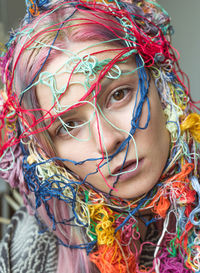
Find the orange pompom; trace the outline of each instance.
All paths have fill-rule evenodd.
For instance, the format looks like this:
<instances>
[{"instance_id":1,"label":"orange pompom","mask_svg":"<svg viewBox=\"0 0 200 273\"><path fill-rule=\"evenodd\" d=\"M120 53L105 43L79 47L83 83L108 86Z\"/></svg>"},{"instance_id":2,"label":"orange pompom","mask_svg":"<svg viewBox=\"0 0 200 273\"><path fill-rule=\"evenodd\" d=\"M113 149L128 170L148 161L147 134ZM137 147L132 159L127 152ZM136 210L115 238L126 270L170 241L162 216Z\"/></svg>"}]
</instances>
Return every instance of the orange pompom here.
<instances>
[{"instance_id":1,"label":"orange pompom","mask_svg":"<svg viewBox=\"0 0 200 273\"><path fill-rule=\"evenodd\" d=\"M153 211L155 213L159 215L160 217L165 218L167 211L168 210L170 206L170 202L167 197L163 196L161 196L158 202L159 203L154 204Z\"/></svg>"}]
</instances>

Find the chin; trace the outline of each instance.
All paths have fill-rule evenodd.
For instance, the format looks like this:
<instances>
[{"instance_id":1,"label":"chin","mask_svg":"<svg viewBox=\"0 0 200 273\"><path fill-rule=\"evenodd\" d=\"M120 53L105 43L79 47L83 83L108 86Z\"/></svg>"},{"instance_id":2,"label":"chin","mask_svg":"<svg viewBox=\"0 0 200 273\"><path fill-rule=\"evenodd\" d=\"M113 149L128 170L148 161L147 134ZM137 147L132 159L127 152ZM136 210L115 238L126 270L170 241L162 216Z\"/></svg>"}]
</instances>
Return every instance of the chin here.
<instances>
[{"instance_id":1,"label":"chin","mask_svg":"<svg viewBox=\"0 0 200 273\"><path fill-rule=\"evenodd\" d=\"M144 195L145 197L146 192L135 193L134 191L134 193L129 191L130 192L125 192L121 193L120 191L112 191L112 195L123 199L131 200L135 201L133 200L141 199Z\"/></svg>"},{"instance_id":2,"label":"chin","mask_svg":"<svg viewBox=\"0 0 200 273\"><path fill-rule=\"evenodd\" d=\"M139 200L143 197L150 191L154 188L153 187L158 183L156 182L149 183L149 180L147 183L146 181L142 183L141 180L137 183L132 183L128 185L123 184L117 185L116 190L118 191L112 191L112 195L121 198L130 200L134 200L133 201L138 199Z\"/></svg>"}]
</instances>

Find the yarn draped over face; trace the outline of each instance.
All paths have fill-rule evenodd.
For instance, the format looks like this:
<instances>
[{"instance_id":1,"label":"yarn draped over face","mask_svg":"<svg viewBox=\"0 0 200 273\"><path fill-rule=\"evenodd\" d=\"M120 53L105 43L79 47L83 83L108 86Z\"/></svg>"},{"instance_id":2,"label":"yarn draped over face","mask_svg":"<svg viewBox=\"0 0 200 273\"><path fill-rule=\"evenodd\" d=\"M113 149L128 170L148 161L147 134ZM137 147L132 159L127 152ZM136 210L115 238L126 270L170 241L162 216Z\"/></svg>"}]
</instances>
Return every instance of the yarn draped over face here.
<instances>
[{"instance_id":1,"label":"yarn draped over face","mask_svg":"<svg viewBox=\"0 0 200 273\"><path fill-rule=\"evenodd\" d=\"M8 181L12 187L18 187L27 205L32 207L37 216L41 208L45 211L45 222L56 235L60 243L69 249L81 249L86 252L90 260L101 273L114 272L126 273L143 272L200 272L199 212L200 208L199 165L200 115L192 111L199 108L190 100L189 91L182 80L184 76L179 67L177 60L177 53L172 50L169 38L173 31L168 14L156 1L145 0L121 1L117 0L83 1L64 1L26 0L27 12L21 27L12 34L6 48L2 48L0 58L0 73L4 87L0 94L0 177ZM70 129L61 118L61 114L87 103L94 108L92 119L104 114L95 101L101 90L100 80L106 77L112 80L120 78L122 74L119 64L125 64L133 55L136 59L137 69L130 72L139 74L138 94L138 103L134 108L130 132L127 132L127 138L112 155L102 154L102 158L88 158L84 161L77 162L57 157L54 152L52 140L46 131L58 118L70 136L76 138L70 133ZM101 169L105 164L109 165L113 158L122 151L126 151L123 166L126 161L130 141L134 141L134 135L137 130L145 130L148 126L151 117L148 96L150 77L155 82L167 121L166 126L171 136L170 154L164 170L157 184L147 193L137 199L128 200L113 196L112 192L118 182L118 178L108 194L99 191L87 182L88 174L83 180L65 167L64 162L80 165L90 161L97 161L96 173L101 173ZM91 54L82 58L77 54L66 49L62 39L75 40L81 28L89 29L85 39L99 40L101 44L111 43L116 45L116 57L112 59L107 58L101 61ZM80 72L85 78L83 85L85 94L77 103L64 107L60 102L70 84L70 80L62 87L57 87L55 78L62 70L72 76ZM50 88L52 92L52 107L54 114L48 109L41 109L37 102L35 88L41 83ZM58 54L66 54L68 58L63 67L54 74L47 72L45 68ZM148 117L143 129L139 124L144 103L148 105ZM153 224L158 233L157 238L148 239L148 232ZM151 249L147 265L140 262L146 249ZM143 237L140 226L142 222L147 229L147 234ZM100 146L103 150L103 136L99 127ZM90 132L90 120L84 124ZM52 15L51 24L45 24ZM59 14L60 21L53 20ZM60 204L57 213L56 201ZM108 33L103 35L102 28ZM88 141L83 138L76 141Z\"/></svg>"}]
</instances>

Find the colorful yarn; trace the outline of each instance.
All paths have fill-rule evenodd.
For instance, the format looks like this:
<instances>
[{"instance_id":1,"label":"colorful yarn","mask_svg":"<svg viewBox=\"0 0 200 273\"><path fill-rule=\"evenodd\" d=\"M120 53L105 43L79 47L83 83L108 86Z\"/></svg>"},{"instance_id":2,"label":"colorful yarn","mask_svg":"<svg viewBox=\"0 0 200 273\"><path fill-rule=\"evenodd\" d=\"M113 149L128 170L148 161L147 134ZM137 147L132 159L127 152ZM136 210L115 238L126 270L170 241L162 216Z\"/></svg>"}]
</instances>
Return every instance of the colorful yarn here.
<instances>
[{"instance_id":1,"label":"colorful yarn","mask_svg":"<svg viewBox=\"0 0 200 273\"><path fill-rule=\"evenodd\" d=\"M0 177L9 183L12 188L16 188L20 186L18 185L24 185L24 178L23 173L21 168L23 157L23 155L21 149L19 145L16 145L9 149L9 151L8 151L2 155L1 159L0 170Z\"/></svg>"},{"instance_id":2,"label":"colorful yarn","mask_svg":"<svg viewBox=\"0 0 200 273\"><path fill-rule=\"evenodd\" d=\"M188 130L194 139L198 142L200 142L200 115L196 113L191 113L182 121L181 126L181 130L182 132Z\"/></svg>"},{"instance_id":3,"label":"colorful yarn","mask_svg":"<svg viewBox=\"0 0 200 273\"><path fill-rule=\"evenodd\" d=\"M168 210L170 206L170 202L168 198L164 196L162 196L158 199L160 200L155 204L154 203L153 212L157 214L162 218L165 218Z\"/></svg>"},{"instance_id":4,"label":"colorful yarn","mask_svg":"<svg viewBox=\"0 0 200 273\"><path fill-rule=\"evenodd\" d=\"M136 263L134 255L130 253L129 249L125 246L120 246L120 242L116 239L112 247L106 246L107 245L98 246L98 250L90 254L90 260L96 265L100 272L105 273L109 272L110 273L120 272L121 273L136 273Z\"/></svg>"},{"instance_id":5,"label":"colorful yarn","mask_svg":"<svg viewBox=\"0 0 200 273\"><path fill-rule=\"evenodd\" d=\"M186 268L184 265L184 256L179 253L176 257L170 257L168 253L162 250L162 253L159 259L160 260L160 264L159 271L161 273L172 273L170 272L177 273L191 273L191 270Z\"/></svg>"},{"instance_id":6,"label":"colorful yarn","mask_svg":"<svg viewBox=\"0 0 200 273\"><path fill-rule=\"evenodd\" d=\"M38 16L40 14L39 9L37 2L39 1L35 0L26 0L26 3L29 14L33 16Z\"/></svg>"},{"instance_id":7,"label":"colorful yarn","mask_svg":"<svg viewBox=\"0 0 200 273\"><path fill-rule=\"evenodd\" d=\"M115 230L114 226L115 220L114 216L112 215L113 213L111 209L104 207L101 204L97 205L90 205L89 207L91 223L95 225L95 232L97 236L97 241L99 245L113 245L115 238L114 236Z\"/></svg>"},{"instance_id":8,"label":"colorful yarn","mask_svg":"<svg viewBox=\"0 0 200 273\"><path fill-rule=\"evenodd\" d=\"M134 273L138 272L165 273L175 272L179 273L200 272L199 214L200 210L199 165L200 114L190 112L195 106L188 96L188 89L180 79L184 75L179 68L176 54L170 44L169 37L173 30L167 12L155 1L151 0L120 1L115 0L85 1L45 1L27 0L27 13L21 29L14 33L7 45L8 50L1 49L0 68L4 90L0 94L0 176L9 182L12 187L19 187L24 198L35 211L45 210L49 227L57 234L59 242L70 249L80 249L88 254L91 262L95 264L101 273ZM153 189L136 200L127 200L112 196L119 179L119 174L112 186L110 186L101 171L105 164L112 176L109 163L124 151L123 165L119 173L124 173L122 169L126 162L130 147L129 143L133 141L136 157L138 157L136 141L133 139L138 130L146 130L151 119L151 107L148 93L151 79L153 79L160 96L167 122L166 126L171 136L171 149L167 163L160 179ZM106 78L113 81L128 74L119 68L134 56L137 67L130 74L137 73L139 82L129 131L124 131L110 122L98 105L97 98L101 93L101 79ZM70 137L82 142L90 140L91 134L90 123L95 119L97 124L99 144L101 155L97 158L87 158L81 161L75 161L54 156L52 149L52 140L46 131L57 119ZM85 123L81 125L88 129L88 139L81 139L72 134L71 129L78 129L80 125L69 127L61 115L82 105L92 107L93 113ZM101 52L93 52L85 56L66 49L62 44L63 36L76 41L76 34L80 40L79 28L85 28L88 38L81 39L99 41L95 46L104 44L106 49ZM106 151L101 126L101 120L127 136L111 155ZM74 74L84 75L84 82L78 82L86 93L76 102L67 106L62 104L61 100L73 81ZM51 90L52 102L50 109L40 109L34 94L38 84L42 84ZM91 161L96 163L96 170L81 178L66 168L64 164L68 162L76 166ZM99 172L110 190L108 194L98 191L87 182L88 177ZM66 62L54 73L46 72L45 68L52 59L62 53L67 56ZM145 246L148 246L148 254L152 262L147 266L139 263L145 252ZM70 75L69 80L59 87L56 79L62 72ZM115 53L115 58L99 60L95 54ZM144 104L147 110L146 122L142 128L140 122ZM157 233L157 238L148 238L148 231L152 225ZM109 49L105 46L111 42L114 46L117 40L120 47ZM56 21L56 16L65 12L67 16ZM50 25L46 24L50 15L55 18ZM56 199L61 205L57 214ZM80 233L81 241L73 237ZM22 66L27 70L24 76ZM74 37L66 37L72 33ZM48 37L53 37L48 43ZM23 83L19 83L21 76ZM42 143L48 139L49 143Z\"/></svg>"}]
</instances>

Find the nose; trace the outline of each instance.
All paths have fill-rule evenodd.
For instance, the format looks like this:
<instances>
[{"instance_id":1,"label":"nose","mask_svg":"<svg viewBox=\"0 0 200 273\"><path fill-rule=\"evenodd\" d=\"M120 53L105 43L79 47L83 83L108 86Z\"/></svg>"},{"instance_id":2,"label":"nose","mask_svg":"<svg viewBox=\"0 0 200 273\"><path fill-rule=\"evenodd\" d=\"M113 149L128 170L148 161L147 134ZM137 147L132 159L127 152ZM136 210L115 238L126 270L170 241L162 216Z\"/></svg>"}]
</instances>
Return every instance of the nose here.
<instances>
[{"instance_id":1,"label":"nose","mask_svg":"<svg viewBox=\"0 0 200 273\"><path fill-rule=\"evenodd\" d=\"M116 151L116 150L125 139L125 137L124 132L121 131L115 127L107 121L102 117L100 117L91 124L91 128L92 136L96 145L98 153L102 155L102 151L105 156L106 152L109 156L110 155Z\"/></svg>"}]
</instances>

